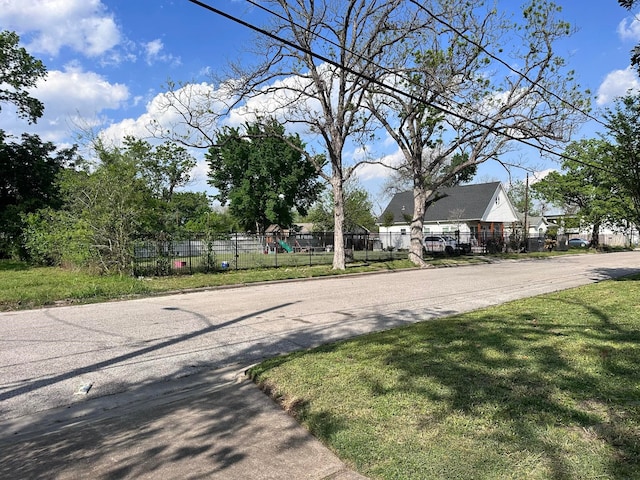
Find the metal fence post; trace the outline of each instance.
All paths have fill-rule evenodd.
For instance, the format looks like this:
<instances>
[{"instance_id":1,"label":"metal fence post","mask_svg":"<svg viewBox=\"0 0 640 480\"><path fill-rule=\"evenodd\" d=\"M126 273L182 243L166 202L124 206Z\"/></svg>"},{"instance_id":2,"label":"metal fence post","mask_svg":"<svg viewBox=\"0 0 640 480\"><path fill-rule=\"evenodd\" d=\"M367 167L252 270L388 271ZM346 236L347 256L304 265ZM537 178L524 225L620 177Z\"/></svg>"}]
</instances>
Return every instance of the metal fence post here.
<instances>
[{"instance_id":1,"label":"metal fence post","mask_svg":"<svg viewBox=\"0 0 640 480\"><path fill-rule=\"evenodd\" d=\"M239 268L238 261L239 263L238 244L238 232L235 232L235 254L234 252L235 260L235 269L238 270Z\"/></svg>"},{"instance_id":2,"label":"metal fence post","mask_svg":"<svg viewBox=\"0 0 640 480\"><path fill-rule=\"evenodd\" d=\"M368 254L369 250L368 250L370 239L370 234L368 233L366 234L365 235L365 243L364 247L365 251L365 262L368 262L369 257Z\"/></svg>"},{"instance_id":3,"label":"metal fence post","mask_svg":"<svg viewBox=\"0 0 640 480\"><path fill-rule=\"evenodd\" d=\"M274 260L275 264L274 265L277 269L278 265L278 242L277 238L274 232L274 256L275 254Z\"/></svg>"}]
</instances>

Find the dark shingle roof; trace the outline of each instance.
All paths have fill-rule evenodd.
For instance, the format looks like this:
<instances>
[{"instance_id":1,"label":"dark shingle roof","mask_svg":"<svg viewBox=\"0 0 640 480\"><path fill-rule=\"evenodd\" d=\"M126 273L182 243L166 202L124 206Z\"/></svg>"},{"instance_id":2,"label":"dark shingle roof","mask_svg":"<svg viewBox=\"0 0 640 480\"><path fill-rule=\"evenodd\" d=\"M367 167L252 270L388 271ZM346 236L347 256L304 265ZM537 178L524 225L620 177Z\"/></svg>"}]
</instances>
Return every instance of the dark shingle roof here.
<instances>
[{"instance_id":1,"label":"dark shingle roof","mask_svg":"<svg viewBox=\"0 0 640 480\"><path fill-rule=\"evenodd\" d=\"M501 182L488 183L459 186L441 189L439 192L445 196L429 206L425 214L424 221L430 222L447 220L453 218L455 212L462 212L456 215L461 220L478 220L482 218ZM405 219L405 215L411 216L413 212L413 191L399 192L394 196L380 218L381 224L389 211L394 214L394 223L408 223Z\"/></svg>"}]
</instances>

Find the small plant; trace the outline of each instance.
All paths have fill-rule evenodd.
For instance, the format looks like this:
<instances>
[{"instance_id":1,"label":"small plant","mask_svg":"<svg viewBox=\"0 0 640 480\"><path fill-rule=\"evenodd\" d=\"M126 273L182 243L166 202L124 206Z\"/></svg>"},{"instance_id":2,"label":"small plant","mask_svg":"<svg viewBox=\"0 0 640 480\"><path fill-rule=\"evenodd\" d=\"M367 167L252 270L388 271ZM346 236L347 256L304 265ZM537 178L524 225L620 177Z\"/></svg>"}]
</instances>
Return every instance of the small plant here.
<instances>
[{"instance_id":1,"label":"small plant","mask_svg":"<svg viewBox=\"0 0 640 480\"><path fill-rule=\"evenodd\" d=\"M206 250L205 263L205 270L207 272L216 270L216 253L214 249L214 243L213 239L208 235L205 241Z\"/></svg>"}]
</instances>

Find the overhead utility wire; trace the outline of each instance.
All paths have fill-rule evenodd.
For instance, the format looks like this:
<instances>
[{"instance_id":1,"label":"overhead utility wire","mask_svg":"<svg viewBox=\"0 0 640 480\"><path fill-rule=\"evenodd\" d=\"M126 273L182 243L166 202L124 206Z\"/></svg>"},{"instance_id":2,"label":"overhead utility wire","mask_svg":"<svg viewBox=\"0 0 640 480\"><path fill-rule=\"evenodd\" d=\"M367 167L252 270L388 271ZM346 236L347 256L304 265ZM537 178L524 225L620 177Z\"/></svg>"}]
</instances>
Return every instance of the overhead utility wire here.
<instances>
[{"instance_id":1,"label":"overhead utility wire","mask_svg":"<svg viewBox=\"0 0 640 480\"><path fill-rule=\"evenodd\" d=\"M545 87L531 80L528 76L512 67L498 57L487 50L482 46L465 35L453 26L437 17L423 6L416 3L415 0L409 0L425 11L434 19L447 27L466 40L486 53L492 58L505 66L510 70L528 81L532 86L541 88L545 92L572 108L606 127L608 126L573 104L565 100ZM294 26L306 32L311 34L335 47L342 48L337 42L324 36L319 33L313 32L306 27L294 22L290 19L273 10L266 7L252 0L246 0L246 2L278 18L287 22L292 22ZM347 49L349 53L376 66L387 73L395 75L414 85L418 85L413 80L402 76L391 70L387 67L377 64L371 59L357 52ZM606 168L577 159L568 157L566 155L553 152L553 154L565 159L569 159L587 167L609 172ZM488 120L490 116L476 110L475 113L482 115ZM466 107L454 99L449 100L463 107ZM416 98L410 95L405 92L400 92L404 95L414 99ZM466 119L460 115L457 116L466 120L474 121L470 119ZM541 147L534 145L534 148L540 149ZM490 127L484 127L494 131ZM497 132L499 135L503 132Z\"/></svg>"},{"instance_id":2,"label":"overhead utility wire","mask_svg":"<svg viewBox=\"0 0 640 480\"><path fill-rule=\"evenodd\" d=\"M344 47L335 41L320 34L312 31L307 27L303 26L280 14L252 0L246 0L246 2L278 18L287 22L291 22L294 26L338 48L344 48L346 52L361 60L363 60L389 74L397 77L416 87L421 87L421 85L412 79L375 62L370 58L359 53ZM473 109L469 108L453 98L448 98L449 101L461 107L464 107L479 115L483 115L486 120L490 119L489 115ZM414 99L414 97L401 90L401 95Z\"/></svg>"},{"instance_id":3,"label":"overhead utility wire","mask_svg":"<svg viewBox=\"0 0 640 480\"><path fill-rule=\"evenodd\" d=\"M432 102L425 102L411 94L366 75L356 71L309 49L296 44L259 27L218 9L198 0L187 0L192 3L266 36L283 44L293 48L350 73L363 78L390 91L407 97L418 102L423 102L441 112L469 122L486 129L493 133L529 146L542 152L568 160L575 161L579 163L584 163L561 153L548 148L520 138L499 130L494 127L487 126L476 120L465 117L444 107ZM601 168L594 165L584 164L596 168Z\"/></svg>"},{"instance_id":4,"label":"overhead utility wire","mask_svg":"<svg viewBox=\"0 0 640 480\"><path fill-rule=\"evenodd\" d=\"M551 91L539 83L532 80L525 74L513 68L506 62L469 37L452 25L436 16L426 7L420 4L415 0L409 0L424 11L432 18L448 28L461 37L484 52L491 58L495 60L530 83L530 84L557 99L562 103L602 125L608 127L601 120L597 118ZM399 75L388 68L374 63L373 60L358 53L347 49L348 52L361 59L370 62L388 73L397 75L404 80L415 85L413 80ZM253 0L246 0L246 2L282 20L289 22L290 20L277 12L262 5ZM341 47L338 43L318 33L312 32L306 27L296 23L292 23L298 28L310 33L336 47ZM455 103L462 106L459 102L454 99L449 99ZM487 119L490 117L484 115ZM475 112L481 114L481 112Z\"/></svg>"},{"instance_id":5,"label":"overhead utility wire","mask_svg":"<svg viewBox=\"0 0 640 480\"><path fill-rule=\"evenodd\" d=\"M454 27L436 17L433 13L425 9L430 16L451 29L460 36L479 48L493 58L504 65L513 72L521 76L535 87L536 86L558 99L563 103L578 111L588 117L596 120L597 122L602 123L579 108L528 78L525 74L514 69L502 60L489 52L483 47L467 37ZM319 33L313 32L306 27L297 23L275 11L260 4L252 0L244 0L248 3L278 18L287 22L291 22L296 27L319 38L336 47L343 48L337 42L324 36ZM352 50L346 49L347 52L374 65L389 74L396 75L411 84L418 86L412 79L404 77L388 68L374 62L372 59ZM595 165L576 159L570 159L580 164L589 167L605 171L609 171L597 165ZM475 110L475 113L482 115L488 120L491 118L488 115ZM448 99L457 105L466 107L454 99ZM562 158L568 159L569 158L554 151L554 154ZM402 91L402 94L411 98L416 98ZM536 145L535 148L541 148ZM527 168L519 167L527 170Z\"/></svg>"},{"instance_id":6,"label":"overhead utility wire","mask_svg":"<svg viewBox=\"0 0 640 480\"><path fill-rule=\"evenodd\" d=\"M408 0L412 3L427 13L432 18L451 30L458 35L487 54L491 58L503 65L511 71L519 75L534 86L540 88L541 90L555 98L564 104L572 108L586 116L588 118L608 128L608 126L599 119L556 94L537 82L531 79L525 74L519 71L475 41L467 36L454 26L434 14L425 6L415 0Z\"/></svg>"}]
</instances>

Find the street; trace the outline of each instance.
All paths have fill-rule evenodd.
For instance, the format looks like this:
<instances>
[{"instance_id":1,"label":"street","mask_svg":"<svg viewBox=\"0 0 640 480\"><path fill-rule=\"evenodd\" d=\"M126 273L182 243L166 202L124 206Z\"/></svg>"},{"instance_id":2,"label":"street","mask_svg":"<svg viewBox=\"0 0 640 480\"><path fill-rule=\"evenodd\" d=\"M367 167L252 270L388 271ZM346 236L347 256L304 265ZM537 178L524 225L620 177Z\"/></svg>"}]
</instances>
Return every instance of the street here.
<instances>
[{"instance_id":1,"label":"street","mask_svg":"<svg viewBox=\"0 0 640 480\"><path fill-rule=\"evenodd\" d=\"M640 252L567 256L541 260L508 261L464 267L416 270L262 284L81 306L52 308L0 314L0 478L111 479L115 478L300 479L364 480L244 377L244 369L264 358L370 332L640 272Z\"/></svg>"},{"instance_id":2,"label":"street","mask_svg":"<svg viewBox=\"0 0 640 480\"><path fill-rule=\"evenodd\" d=\"M572 287L603 279L640 271L640 252L567 256L543 260L511 261L463 267L401 271L382 274L333 277L313 280L265 284L81 306L63 307L0 314L0 422L53 408L70 405L152 384L163 384L170 390L170 382L203 370L237 365L241 368L268 357L364 333L492 305L519 298Z\"/></svg>"}]
</instances>

